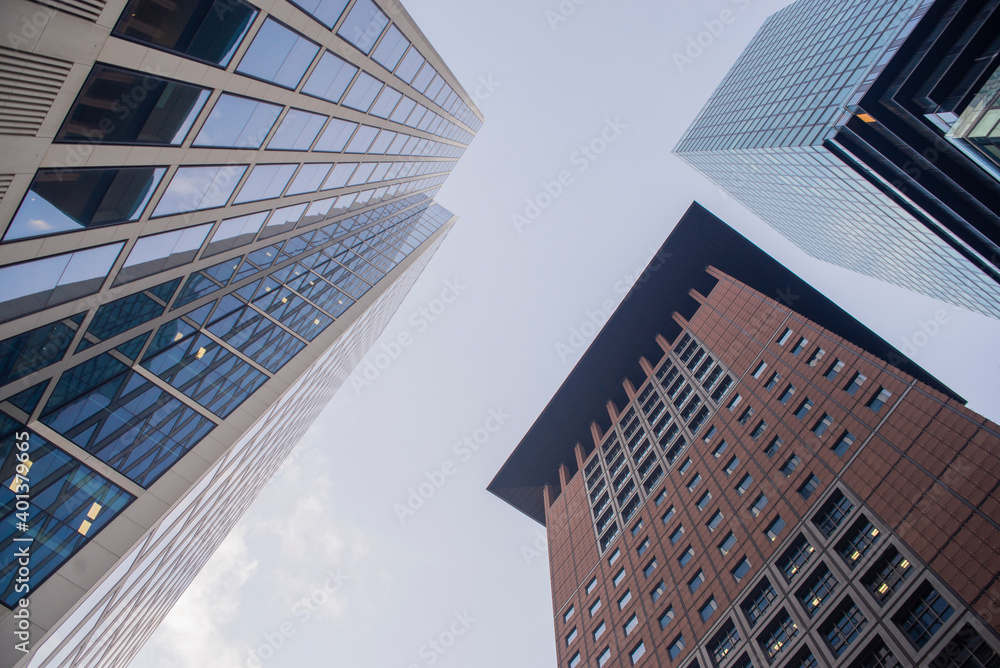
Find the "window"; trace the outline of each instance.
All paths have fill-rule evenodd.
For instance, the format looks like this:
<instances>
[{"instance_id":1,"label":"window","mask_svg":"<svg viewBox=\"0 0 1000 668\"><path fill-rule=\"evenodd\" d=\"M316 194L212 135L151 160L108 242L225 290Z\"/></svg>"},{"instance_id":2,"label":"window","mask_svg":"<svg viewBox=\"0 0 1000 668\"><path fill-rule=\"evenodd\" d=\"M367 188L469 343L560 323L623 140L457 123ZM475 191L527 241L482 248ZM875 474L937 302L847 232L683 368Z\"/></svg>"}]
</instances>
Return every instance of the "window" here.
<instances>
[{"instance_id":1,"label":"window","mask_svg":"<svg viewBox=\"0 0 1000 668\"><path fill-rule=\"evenodd\" d=\"M784 391L779 397L779 401L783 404L786 404L795 393L796 389L793 385L789 384Z\"/></svg>"},{"instance_id":2,"label":"window","mask_svg":"<svg viewBox=\"0 0 1000 668\"><path fill-rule=\"evenodd\" d=\"M570 633L565 637L566 646L569 646L576 638L578 634L577 631L577 627L574 626Z\"/></svg>"},{"instance_id":3,"label":"window","mask_svg":"<svg viewBox=\"0 0 1000 668\"><path fill-rule=\"evenodd\" d=\"M114 33L166 50L171 51L224 68L228 65L256 15L257 10L240 0L193 0L166 4L152 0L134 0L123 12Z\"/></svg>"},{"instance_id":4,"label":"window","mask_svg":"<svg viewBox=\"0 0 1000 668\"><path fill-rule=\"evenodd\" d=\"M911 563L894 547L890 546L866 574L862 582L881 605L890 598L910 576L913 571Z\"/></svg>"},{"instance_id":5,"label":"window","mask_svg":"<svg viewBox=\"0 0 1000 668\"><path fill-rule=\"evenodd\" d=\"M728 553L736 543L736 538L733 532L730 532L718 545L720 552L724 555L728 554Z\"/></svg>"},{"instance_id":6,"label":"window","mask_svg":"<svg viewBox=\"0 0 1000 668\"><path fill-rule=\"evenodd\" d=\"M856 372L852 377L848 384L844 389L852 397L868 378L859 372Z\"/></svg>"},{"instance_id":7,"label":"window","mask_svg":"<svg viewBox=\"0 0 1000 668\"><path fill-rule=\"evenodd\" d=\"M624 633L626 637L638 626L638 622L637 615L633 614L625 624L623 627Z\"/></svg>"},{"instance_id":8,"label":"window","mask_svg":"<svg viewBox=\"0 0 1000 668\"><path fill-rule=\"evenodd\" d=\"M661 596L666 592L666 586L662 578L650 593L650 597L652 602L657 602Z\"/></svg>"},{"instance_id":9,"label":"window","mask_svg":"<svg viewBox=\"0 0 1000 668\"><path fill-rule=\"evenodd\" d=\"M268 17L261 27L237 68L236 72L268 81L284 88L295 89L319 50L318 45Z\"/></svg>"},{"instance_id":10,"label":"window","mask_svg":"<svg viewBox=\"0 0 1000 668\"><path fill-rule=\"evenodd\" d=\"M169 215L224 206L235 189L247 168L246 164L208 167L179 167L152 214L153 217Z\"/></svg>"},{"instance_id":11,"label":"window","mask_svg":"<svg viewBox=\"0 0 1000 668\"><path fill-rule=\"evenodd\" d=\"M586 593L587 595L591 594L594 589L596 588L597 584L597 578L595 577L586 585Z\"/></svg>"},{"instance_id":12,"label":"window","mask_svg":"<svg viewBox=\"0 0 1000 668\"><path fill-rule=\"evenodd\" d=\"M620 556L620 549L616 548L613 554L609 556L608 561L608 565L610 566L614 564Z\"/></svg>"},{"instance_id":13,"label":"window","mask_svg":"<svg viewBox=\"0 0 1000 668\"><path fill-rule=\"evenodd\" d=\"M728 447L726 440L722 440L712 453L714 458L719 459Z\"/></svg>"},{"instance_id":14,"label":"window","mask_svg":"<svg viewBox=\"0 0 1000 668\"><path fill-rule=\"evenodd\" d=\"M870 399L867 405L873 412L878 412L888 401L891 397L892 393L884 387L880 387L879 391Z\"/></svg>"},{"instance_id":15,"label":"window","mask_svg":"<svg viewBox=\"0 0 1000 668\"><path fill-rule=\"evenodd\" d=\"M820 347L817 347L812 354L806 363L811 367L815 367L825 354L826 351Z\"/></svg>"},{"instance_id":16,"label":"window","mask_svg":"<svg viewBox=\"0 0 1000 668\"><path fill-rule=\"evenodd\" d=\"M749 655L744 653L737 662L733 664L732 668L755 668L755 667Z\"/></svg>"},{"instance_id":17,"label":"window","mask_svg":"<svg viewBox=\"0 0 1000 668\"><path fill-rule=\"evenodd\" d=\"M683 525L679 525L677 529L670 535L669 539L672 545L676 544L680 540L684 533L684 529Z\"/></svg>"},{"instance_id":18,"label":"window","mask_svg":"<svg viewBox=\"0 0 1000 668\"><path fill-rule=\"evenodd\" d=\"M804 647L795 657L786 664L786 668L820 668L819 664L809 647Z\"/></svg>"},{"instance_id":19,"label":"window","mask_svg":"<svg viewBox=\"0 0 1000 668\"><path fill-rule=\"evenodd\" d=\"M280 197L285 188L288 184L295 172L297 165L293 164L258 164L253 169L234 200L234 204Z\"/></svg>"},{"instance_id":20,"label":"window","mask_svg":"<svg viewBox=\"0 0 1000 668\"><path fill-rule=\"evenodd\" d=\"M691 593L696 592L705 581L706 578L703 570L699 570L688 582L688 586Z\"/></svg>"},{"instance_id":21,"label":"window","mask_svg":"<svg viewBox=\"0 0 1000 668\"><path fill-rule=\"evenodd\" d=\"M150 75L146 73L112 67L98 63L92 69L55 139L60 142L160 145L180 145L210 94L207 89ZM113 123L109 116L109 109L122 109L120 99L130 99L131 91L143 90L145 94L143 103L131 107L123 119L118 113Z\"/></svg>"},{"instance_id":22,"label":"window","mask_svg":"<svg viewBox=\"0 0 1000 668\"><path fill-rule=\"evenodd\" d=\"M613 579L613 584L616 588L624 578L625 574L624 568L621 568L615 575Z\"/></svg>"},{"instance_id":23,"label":"window","mask_svg":"<svg viewBox=\"0 0 1000 668\"><path fill-rule=\"evenodd\" d=\"M765 361L760 361L752 374L755 379L759 379L766 369L768 365Z\"/></svg>"},{"instance_id":24,"label":"window","mask_svg":"<svg viewBox=\"0 0 1000 668\"><path fill-rule=\"evenodd\" d=\"M591 604L588 610L590 617L593 617L599 610L602 604L601 599L599 598Z\"/></svg>"},{"instance_id":25,"label":"window","mask_svg":"<svg viewBox=\"0 0 1000 668\"><path fill-rule=\"evenodd\" d=\"M691 468L692 462L690 458L687 458L678 469L679 473L683 475Z\"/></svg>"},{"instance_id":26,"label":"window","mask_svg":"<svg viewBox=\"0 0 1000 668\"><path fill-rule=\"evenodd\" d=\"M731 571L731 574L736 582L740 582L749 572L751 568L751 564L747 557L743 557Z\"/></svg>"},{"instance_id":27,"label":"window","mask_svg":"<svg viewBox=\"0 0 1000 668\"><path fill-rule=\"evenodd\" d=\"M1000 664L1000 657L976 631L972 626L966 625L949 642L938 656L930 665L951 668L994 668Z\"/></svg>"},{"instance_id":28,"label":"window","mask_svg":"<svg viewBox=\"0 0 1000 668\"><path fill-rule=\"evenodd\" d=\"M602 621L596 628L593 633L593 637L596 642L603 634L606 629L606 624Z\"/></svg>"},{"instance_id":29,"label":"window","mask_svg":"<svg viewBox=\"0 0 1000 668\"><path fill-rule=\"evenodd\" d=\"M848 451L855 441L855 436L848 431L845 430L841 436L835 444L831 446L831 448L835 454L841 457Z\"/></svg>"},{"instance_id":30,"label":"window","mask_svg":"<svg viewBox=\"0 0 1000 668\"><path fill-rule=\"evenodd\" d=\"M581 662L581 658L580 653L578 650L569 661L568 664L569 668L576 668Z\"/></svg>"},{"instance_id":31,"label":"window","mask_svg":"<svg viewBox=\"0 0 1000 668\"><path fill-rule=\"evenodd\" d=\"M875 638L856 661L851 666L851 668L899 668L901 665L880 637L876 636ZM933 666L944 666L949 662L938 659L931 664ZM950 665L962 665L960 661L959 663Z\"/></svg>"},{"instance_id":32,"label":"window","mask_svg":"<svg viewBox=\"0 0 1000 668\"><path fill-rule=\"evenodd\" d=\"M666 500L667 494L666 489L662 489L655 499L655 506L659 506Z\"/></svg>"},{"instance_id":33,"label":"window","mask_svg":"<svg viewBox=\"0 0 1000 668\"><path fill-rule=\"evenodd\" d=\"M714 531L719 525L723 519L723 515L721 511L717 510L710 520L705 524L710 531Z\"/></svg>"},{"instance_id":34,"label":"window","mask_svg":"<svg viewBox=\"0 0 1000 668\"><path fill-rule=\"evenodd\" d=\"M345 96L341 104L346 107L363 112L367 112L376 98L383 88L383 83L379 80L362 71Z\"/></svg>"},{"instance_id":35,"label":"window","mask_svg":"<svg viewBox=\"0 0 1000 668\"><path fill-rule=\"evenodd\" d=\"M840 490L836 490L834 493L820 509L813 521L823 535L829 538L835 530L839 527L843 520L850 512L853 508L853 503L848 499L844 495Z\"/></svg>"},{"instance_id":36,"label":"window","mask_svg":"<svg viewBox=\"0 0 1000 668\"><path fill-rule=\"evenodd\" d=\"M808 343L808 339L801 337L791 351L793 355L798 356L805 348Z\"/></svg>"},{"instance_id":37,"label":"window","mask_svg":"<svg viewBox=\"0 0 1000 668\"><path fill-rule=\"evenodd\" d=\"M768 502L767 497L763 493L759 495L750 508L751 513L757 518L766 506Z\"/></svg>"},{"instance_id":38,"label":"window","mask_svg":"<svg viewBox=\"0 0 1000 668\"><path fill-rule=\"evenodd\" d=\"M770 391L774 389L781 377L780 373L773 372L770 377L764 386L766 390Z\"/></svg>"},{"instance_id":39,"label":"window","mask_svg":"<svg viewBox=\"0 0 1000 668\"><path fill-rule=\"evenodd\" d=\"M879 541L881 537L879 529L873 525L863 514L836 547L838 551L852 569L858 561Z\"/></svg>"},{"instance_id":40,"label":"window","mask_svg":"<svg viewBox=\"0 0 1000 668\"><path fill-rule=\"evenodd\" d=\"M821 564L796 594L808 614L812 616L822 605L825 600L834 594L838 587L838 582L835 576L825 564Z\"/></svg>"},{"instance_id":41,"label":"window","mask_svg":"<svg viewBox=\"0 0 1000 668\"><path fill-rule=\"evenodd\" d=\"M672 504L663 514L661 517L662 522L665 526L673 518L676 513L675 507Z\"/></svg>"},{"instance_id":42,"label":"window","mask_svg":"<svg viewBox=\"0 0 1000 668\"><path fill-rule=\"evenodd\" d=\"M781 532L785 527L785 523L779 515L771 523L765 531L765 534L770 541L774 542L779 536Z\"/></svg>"},{"instance_id":43,"label":"window","mask_svg":"<svg viewBox=\"0 0 1000 668\"><path fill-rule=\"evenodd\" d=\"M810 474L803 484L798 489L799 494L805 499L809 499L818 488L822 482L814 474Z\"/></svg>"},{"instance_id":44,"label":"window","mask_svg":"<svg viewBox=\"0 0 1000 668\"><path fill-rule=\"evenodd\" d=\"M330 52L326 51L302 88L303 93L335 103L339 102L358 71L358 68Z\"/></svg>"},{"instance_id":45,"label":"window","mask_svg":"<svg viewBox=\"0 0 1000 668\"><path fill-rule=\"evenodd\" d=\"M787 644L797 636L799 632L798 627L786 611L782 611L765 629L758 638L758 644L771 662L783 651Z\"/></svg>"},{"instance_id":46,"label":"window","mask_svg":"<svg viewBox=\"0 0 1000 668\"><path fill-rule=\"evenodd\" d=\"M639 660L645 653L645 648L644 643L640 640L639 644L634 647L630 653L630 660L632 665L635 665Z\"/></svg>"},{"instance_id":47,"label":"window","mask_svg":"<svg viewBox=\"0 0 1000 668\"><path fill-rule=\"evenodd\" d=\"M741 480L737 486L736 490L739 495L743 495L749 488L753 484L753 479L750 474L746 474Z\"/></svg>"},{"instance_id":48,"label":"window","mask_svg":"<svg viewBox=\"0 0 1000 668\"><path fill-rule=\"evenodd\" d=\"M708 649L712 654L716 664L718 666L739 643L741 639L733 621L729 620L712 638L708 644Z\"/></svg>"},{"instance_id":49,"label":"window","mask_svg":"<svg viewBox=\"0 0 1000 668\"><path fill-rule=\"evenodd\" d=\"M337 34L355 46L364 53L368 54L389 22L385 14L370 0L358 0L343 22Z\"/></svg>"},{"instance_id":50,"label":"window","mask_svg":"<svg viewBox=\"0 0 1000 668\"><path fill-rule=\"evenodd\" d=\"M694 551L693 547L689 545L689 547L682 553L678 559L678 564L682 567L686 566L694 556Z\"/></svg>"},{"instance_id":51,"label":"window","mask_svg":"<svg viewBox=\"0 0 1000 668\"><path fill-rule=\"evenodd\" d=\"M668 654L671 660L676 659L681 653L685 646L683 635L680 633L668 647Z\"/></svg>"},{"instance_id":52,"label":"window","mask_svg":"<svg viewBox=\"0 0 1000 668\"><path fill-rule=\"evenodd\" d=\"M717 429L713 424L706 432L703 437L703 441L706 443L709 443L717 432Z\"/></svg>"},{"instance_id":53,"label":"window","mask_svg":"<svg viewBox=\"0 0 1000 668\"><path fill-rule=\"evenodd\" d=\"M741 605L741 607L749 624L752 628L756 623L770 607L772 603L777 597L776 591L767 578L764 578L751 592Z\"/></svg>"},{"instance_id":54,"label":"window","mask_svg":"<svg viewBox=\"0 0 1000 668\"><path fill-rule=\"evenodd\" d=\"M698 611L703 622L707 622L718 607L716 600L714 596L709 598L703 606Z\"/></svg>"},{"instance_id":55,"label":"window","mask_svg":"<svg viewBox=\"0 0 1000 668\"><path fill-rule=\"evenodd\" d=\"M650 545L650 541L647 537L636 549L638 556L642 556L648 549Z\"/></svg>"},{"instance_id":56,"label":"window","mask_svg":"<svg viewBox=\"0 0 1000 668\"><path fill-rule=\"evenodd\" d=\"M388 71L393 71L410 45L409 41L405 38L400 30L393 24L387 32L372 55L374 60L385 67Z\"/></svg>"},{"instance_id":57,"label":"window","mask_svg":"<svg viewBox=\"0 0 1000 668\"><path fill-rule=\"evenodd\" d=\"M661 630L666 628L667 626L674 617L674 611L671 605L659 616L658 620Z\"/></svg>"},{"instance_id":58,"label":"window","mask_svg":"<svg viewBox=\"0 0 1000 668\"><path fill-rule=\"evenodd\" d=\"M693 492L697 487L700 483L702 479L700 474L696 474L688 484L687 488L689 492Z\"/></svg>"},{"instance_id":59,"label":"window","mask_svg":"<svg viewBox=\"0 0 1000 668\"><path fill-rule=\"evenodd\" d=\"M204 242L212 227L212 223L186 228L139 238L134 245L117 277L116 284L120 284L191 262Z\"/></svg>"},{"instance_id":60,"label":"window","mask_svg":"<svg viewBox=\"0 0 1000 668\"><path fill-rule=\"evenodd\" d=\"M800 535L786 552L782 555L777 564L782 571L787 581L791 582L794 577L808 562L815 551L815 549L808 541L805 536Z\"/></svg>"},{"instance_id":61,"label":"window","mask_svg":"<svg viewBox=\"0 0 1000 668\"><path fill-rule=\"evenodd\" d=\"M768 446L765 450L765 454L771 459L778 451L783 443L782 439L776 435L770 442Z\"/></svg>"},{"instance_id":62,"label":"window","mask_svg":"<svg viewBox=\"0 0 1000 668\"><path fill-rule=\"evenodd\" d=\"M804 419L813 406L814 402L806 397L795 412L795 416L800 420Z\"/></svg>"},{"instance_id":63,"label":"window","mask_svg":"<svg viewBox=\"0 0 1000 668\"><path fill-rule=\"evenodd\" d=\"M748 406L741 415L738 420L739 424L746 425L754 413L753 407Z\"/></svg>"},{"instance_id":64,"label":"window","mask_svg":"<svg viewBox=\"0 0 1000 668\"><path fill-rule=\"evenodd\" d=\"M630 590L626 590L626 592L619 598L617 603L619 610L623 610L625 606L629 603L632 597Z\"/></svg>"},{"instance_id":65,"label":"window","mask_svg":"<svg viewBox=\"0 0 1000 668\"><path fill-rule=\"evenodd\" d=\"M816 436L822 436L829 428L833 422L833 418L828 413L824 413L814 426L812 430Z\"/></svg>"},{"instance_id":66,"label":"window","mask_svg":"<svg viewBox=\"0 0 1000 668\"><path fill-rule=\"evenodd\" d=\"M794 331L787 327L779 338L777 342L779 346L784 346L791 337Z\"/></svg>"},{"instance_id":67,"label":"window","mask_svg":"<svg viewBox=\"0 0 1000 668\"><path fill-rule=\"evenodd\" d=\"M700 498L697 502L697 508L702 512L708 504L712 498L710 491L706 491Z\"/></svg>"},{"instance_id":68,"label":"window","mask_svg":"<svg viewBox=\"0 0 1000 668\"><path fill-rule=\"evenodd\" d=\"M787 478L792 474L799 464L801 460L793 453L786 461L780 469L781 473Z\"/></svg>"},{"instance_id":69,"label":"window","mask_svg":"<svg viewBox=\"0 0 1000 668\"><path fill-rule=\"evenodd\" d=\"M742 397L738 392L728 404L727 409L732 412L742 401Z\"/></svg>"},{"instance_id":70,"label":"window","mask_svg":"<svg viewBox=\"0 0 1000 668\"><path fill-rule=\"evenodd\" d=\"M847 598L823 624L819 629L821 634L826 640L835 656L841 656L856 639L867 625L867 620L859 608L851 599Z\"/></svg>"},{"instance_id":71,"label":"window","mask_svg":"<svg viewBox=\"0 0 1000 668\"><path fill-rule=\"evenodd\" d=\"M27 238L139 220L165 172L166 168L144 167L122 168L56 169L38 169L27 193L14 216L4 237L4 241Z\"/></svg>"},{"instance_id":72,"label":"window","mask_svg":"<svg viewBox=\"0 0 1000 668\"><path fill-rule=\"evenodd\" d=\"M658 564L655 557L649 561L644 568L643 572L645 578L648 578L655 570Z\"/></svg>"},{"instance_id":73,"label":"window","mask_svg":"<svg viewBox=\"0 0 1000 668\"><path fill-rule=\"evenodd\" d=\"M751 433L751 439L757 440L765 431L767 427L767 423L763 420L761 420L754 429Z\"/></svg>"},{"instance_id":74,"label":"window","mask_svg":"<svg viewBox=\"0 0 1000 668\"><path fill-rule=\"evenodd\" d=\"M571 605L564 614L563 619L566 623L573 615L575 611L575 606Z\"/></svg>"},{"instance_id":75,"label":"window","mask_svg":"<svg viewBox=\"0 0 1000 668\"><path fill-rule=\"evenodd\" d=\"M643 522L641 519L632 527L631 532L632 536L634 537L642 530L643 526Z\"/></svg>"},{"instance_id":76,"label":"window","mask_svg":"<svg viewBox=\"0 0 1000 668\"><path fill-rule=\"evenodd\" d=\"M223 94L218 100L194 140L193 146L201 147L260 148L282 110L281 106L235 95Z\"/></svg>"},{"instance_id":77,"label":"window","mask_svg":"<svg viewBox=\"0 0 1000 668\"><path fill-rule=\"evenodd\" d=\"M609 661L611 657L611 653L610 646L607 646L599 656L598 659L598 666L602 667Z\"/></svg>"},{"instance_id":78,"label":"window","mask_svg":"<svg viewBox=\"0 0 1000 668\"><path fill-rule=\"evenodd\" d=\"M308 151L328 117L295 109L290 109L283 119L268 145L269 150L287 150Z\"/></svg>"},{"instance_id":79,"label":"window","mask_svg":"<svg viewBox=\"0 0 1000 668\"><path fill-rule=\"evenodd\" d=\"M830 381L834 380L844 367L845 363L838 359L835 359L834 361L827 370L824 375Z\"/></svg>"}]
</instances>

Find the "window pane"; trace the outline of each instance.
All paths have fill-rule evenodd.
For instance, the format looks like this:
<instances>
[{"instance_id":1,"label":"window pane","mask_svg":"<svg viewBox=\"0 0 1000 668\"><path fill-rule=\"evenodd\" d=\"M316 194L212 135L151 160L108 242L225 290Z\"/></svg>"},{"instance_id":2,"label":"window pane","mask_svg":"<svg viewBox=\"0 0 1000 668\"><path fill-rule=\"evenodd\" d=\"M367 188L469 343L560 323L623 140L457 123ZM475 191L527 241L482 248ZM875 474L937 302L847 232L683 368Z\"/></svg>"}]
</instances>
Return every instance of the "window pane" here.
<instances>
[{"instance_id":1,"label":"window pane","mask_svg":"<svg viewBox=\"0 0 1000 668\"><path fill-rule=\"evenodd\" d=\"M395 74L399 78L408 84L412 82L414 77L420 69L424 63L424 59L415 47L411 47L404 57Z\"/></svg>"},{"instance_id":2,"label":"window pane","mask_svg":"<svg viewBox=\"0 0 1000 668\"><path fill-rule=\"evenodd\" d=\"M205 252L205 257L241 246L251 241L259 230L267 216L267 211L229 219L221 222Z\"/></svg>"},{"instance_id":3,"label":"window pane","mask_svg":"<svg viewBox=\"0 0 1000 668\"><path fill-rule=\"evenodd\" d=\"M360 185L367 183L368 178L371 174L377 165L377 163L362 163L355 172L348 184L349 186Z\"/></svg>"},{"instance_id":4,"label":"window pane","mask_svg":"<svg viewBox=\"0 0 1000 668\"><path fill-rule=\"evenodd\" d=\"M293 0L293 3L312 16L329 29L332 29L340 17L350 0Z\"/></svg>"},{"instance_id":5,"label":"window pane","mask_svg":"<svg viewBox=\"0 0 1000 668\"><path fill-rule=\"evenodd\" d=\"M328 126L314 146L314 151L331 152L342 152L351 136L357 128L358 124L336 118L332 118Z\"/></svg>"},{"instance_id":6,"label":"window pane","mask_svg":"<svg viewBox=\"0 0 1000 668\"><path fill-rule=\"evenodd\" d=\"M404 123L416 105L415 101L407 97L400 101L388 120L399 123Z\"/></svg>"},{"instance_id":7,"label":"window pane","mask_svg":"<svg viewBox=\"0 0 1000 668\"><path fill-rule=\"evenodd\" d=\"M234 204L280 197L295 171L297 165L290 164L268 165L256 165L235 199Z\"/></svg>"},{"instance_id":8,"label":"window pane","mask_svg":"<svg viewBox=\"0 0 1000 668\"><path fill-rule=\"evenodd\" d=\"M349 144L346 148L346 153L366 153L379 132L379 128L362 125L356 133Z\"/></svg>"},{"instance_id":9,"label":"window pane","mask_svg":"<svg viewBox=\"0 0 1000 668\"><path fill-rule=\"evenodd\" d=\"M342 24L337 34L354 45L367 55L370 51L388 23L388 17L370 0L358 0Z\"/></svg>"},{"instance_id":10,"label":"window pane","mask_svg":"<svg viewBox=\"0 0 1000 668\"><path fill-rule=\"evenodd\" d=\"M330 52L325 52L303 88L303 92L335 103L339 102L345 91L359 69Z\"/></svg>"},{"instance_id":11,"label":"window pane","mask_svg":"<svg viewBox=\"0 0 1000 668\"><path fill-rule=\"evenodd\" d=\"M153 212L153 216L161 216L222 206L226 203L247 169L247 165L230 165L207 167L182 167L178 169Z\"/></svg>"},{"instance_id":12,"label":"window pane","mask_svg":"<svg viewBox=\"0 0 1000 668\"><path fill-rule=\"evenodd\" d=\"M370 111L372 115L385 119L389 117L396 105L402 97L401 93L389 87L385 87L372 107Z\"/></svg>"},{"instance_id":13,"label":"window pane","mask_svg":"<svg viewBox=\"0 0 1000 668\"><path fill-rule=\"evenodd\" d=\"M180 0L166 4L155 0L135 0L121 14L122 18L115 29L115 33L164 49L179 52L193 58L226 67L257 14L257 10L241 0Z\"/></svg>"},{"instance_id":14,"label":"window pane","mask_svg":"<svg viewBox=\"0 0 1000 668\"><path fill-rule=\"evenodd\" d=\"M345 97L343 103L344 106L364 112L368 111L376 97L382 89L383 83L366 73L362 72Z\"/></svg>"},{"instance_id":15,"label":"window pane","mask_svg":"<svg viewBox=\"0 0 1000 668\"><path fill-rule=\"evenodd\" d=\"M260 29L237 68L237 72L263 79L287 88L295 88L318 51L319 46L269 18Z\"/></svg>"},{"instance_id":16,"label":"window pane","mask_svg":"<svg viewBox=\"0 0 1000 668\"><path fill-rule=\"evenodd\" d=\"M214 224L209 224L143 237L137 240L116 279L115 286L193 261Z\"/></svg>"},{"instance_id":17,"label":"window pane","mask_svg":"<svg viewBox=\"0 0 1000 668\"><path fill-rule=\"evenodd\" d=\"M396 133L388 130L382 130L369 149L367 153L380 155L385 153L396 136Z\"/></svg>"},{"instance_id":18,"label":"window pane","mask_svg":"<svg viewBox=\"0 0 1000 668\"><path fill-rule=\"evenodd\" d=\"M410 44L397 27L393 25L389 29L375 50L372 57L377 62L385 67L390 71L394 69L406 51Z\"/></svg>"},{"instance_id":19,"label":"window pane","mask_svg":"<svg viewBox=\"0 0 1000 668\"><path fill-rule=\"evenodd\" d=\"M295 109L290 109L282 121L268 145L268 149L291 150L308 150L325 123L327 117Z\"/></svg>"},{"instance_id":20,"label":"window pane","mask_svg":"<svg viewBox=\"0 0 1000 668\"><path fill-rule=\"evenodd\" d=\"M203 88L142 73L96 64L90 74L57 136L56 141L99 143L123 143L177 145L182 143L189 129L209 96L209 91Z\"/></svg>"},{"instance_id":21,"label":"window pane","mask_svg":"<svg viewBox=\"0 0 1000 668\"><path fill-rule=\"evenodd\" d=\"M302 194L308 192L315 192L323 182L327 175L333 163L319 163L317 164L306 164L302 166L288 190L288 195Z\"/></svg>"},{"instance_id":22,"label":"window pane","mask_svg":"<svg viewBox=\"0 0 1000 668\"><path fill-rule=\"evenodd\" d=\"M260 236L262 239L294 229L306 210L308 204L302 204L276 209L267 223Z\"/></svg>"},{"instance_id":23,"label":"window pane","mask_svg":"<svg viewBox=\"0 0 1000 668\"><path fill-rule=\"evenodd\" d=\"M195 146L231 147L238 148L260 148L282 109L281 106L269 104L252 99L223 94L216 103L212 111L193 142Z\"/></svg>"}]
</instances>

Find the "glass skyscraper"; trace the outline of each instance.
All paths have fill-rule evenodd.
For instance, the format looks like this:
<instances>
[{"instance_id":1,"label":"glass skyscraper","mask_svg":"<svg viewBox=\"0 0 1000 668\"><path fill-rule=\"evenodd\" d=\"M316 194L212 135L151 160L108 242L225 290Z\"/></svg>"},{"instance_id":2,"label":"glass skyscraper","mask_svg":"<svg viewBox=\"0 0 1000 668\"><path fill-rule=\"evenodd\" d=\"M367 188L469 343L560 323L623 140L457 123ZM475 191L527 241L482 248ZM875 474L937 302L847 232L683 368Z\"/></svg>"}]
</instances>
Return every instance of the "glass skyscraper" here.
<instances>
[{"instance_id":1,"label":"glass skyscraper","mask_svg":"<svg viewBox=\"0 0 1000 668\"><path fill-rule=\"evenodd\" d=\"M256 4L242 0L120 0L18 0L4 6L12 48L1 46L0 73L11 89L0 111L0 497L0 603L1 665L126 665L385 326L456 220L432 199L483 122L471 99L398 3L339 0Z\"/></svg>"},{"instance_id":2,"label":"glass skyscraper","mask_svg":"<svg viewBox=\"0 0 1000 668\"><path fill-rule=\"evenodd\" d=\"M955 143L945 140L950 109L964 109L996 65L996 58L984 44L999 19L996 10L957 0L800 0L769 17L676 146L677 154L814 257L996 318L1000 315L1000 183Z\"/></svg>"}]
</instances>

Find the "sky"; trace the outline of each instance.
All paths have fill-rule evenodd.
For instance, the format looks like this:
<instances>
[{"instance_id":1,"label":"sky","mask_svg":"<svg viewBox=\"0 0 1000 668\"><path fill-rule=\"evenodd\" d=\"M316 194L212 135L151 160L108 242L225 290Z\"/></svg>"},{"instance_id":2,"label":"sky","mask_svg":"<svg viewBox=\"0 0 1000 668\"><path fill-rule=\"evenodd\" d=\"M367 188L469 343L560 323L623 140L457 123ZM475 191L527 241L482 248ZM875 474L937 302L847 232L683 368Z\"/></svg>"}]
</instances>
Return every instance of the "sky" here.
<instances>
[{"instance_id":1,"label":"sky","mask_svg":"<svg viewBox=\"0 0 1000 668\"><path fill-rule=\"evenodd\" d=\"M460 218L374 348L161 625L134 663L135 668L210 666L217 668L322 666L395 668L456 667L553 667L556 659L544 529L486 491L488 484L586 348L574 334L600 318L607 299L617 304L693 200L698 201L968 399L970 408L1000 419L1000 322L811 259L669 152L767 15L789 3L779 0L704 0L698 3L591 0L510 0L500 3L410 0L403 3L485 115L485 124L439 194L438 201ZM359 374L381 353L382 367Z\"/></svg>"}]
</instances>

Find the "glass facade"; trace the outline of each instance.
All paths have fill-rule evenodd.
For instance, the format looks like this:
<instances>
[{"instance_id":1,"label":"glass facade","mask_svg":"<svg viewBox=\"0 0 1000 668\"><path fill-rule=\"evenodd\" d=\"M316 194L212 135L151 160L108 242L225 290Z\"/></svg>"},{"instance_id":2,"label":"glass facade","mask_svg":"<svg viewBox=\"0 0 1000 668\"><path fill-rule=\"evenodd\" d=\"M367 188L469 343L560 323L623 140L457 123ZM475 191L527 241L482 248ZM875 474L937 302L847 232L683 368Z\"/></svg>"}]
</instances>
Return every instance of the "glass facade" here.
<instances>
[{"instance_id":1,"label":"glass facade","mask_svg":"<svg viewBox=\"0 0 1000 668\"><path fill-rule=\"evenodd\" d=\"M972 262L828 148L830 138L853 117L847 109L859 100L904 38L931 4L930 0L839 0L835 3L800 0L769 17L674 149L677 154L812 256L846 268L989 316L1000 317L1000 286Z\"/></svg>"}]
</instances>

